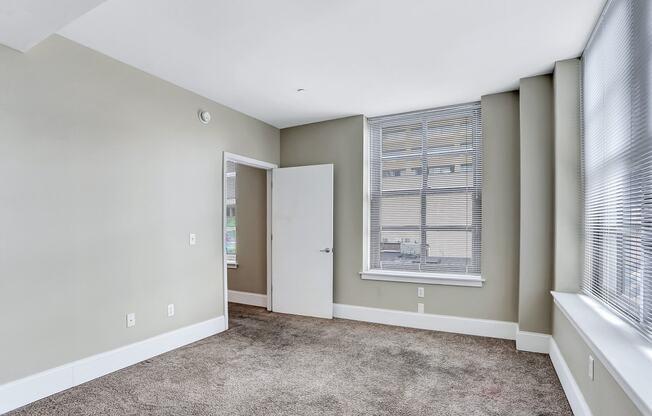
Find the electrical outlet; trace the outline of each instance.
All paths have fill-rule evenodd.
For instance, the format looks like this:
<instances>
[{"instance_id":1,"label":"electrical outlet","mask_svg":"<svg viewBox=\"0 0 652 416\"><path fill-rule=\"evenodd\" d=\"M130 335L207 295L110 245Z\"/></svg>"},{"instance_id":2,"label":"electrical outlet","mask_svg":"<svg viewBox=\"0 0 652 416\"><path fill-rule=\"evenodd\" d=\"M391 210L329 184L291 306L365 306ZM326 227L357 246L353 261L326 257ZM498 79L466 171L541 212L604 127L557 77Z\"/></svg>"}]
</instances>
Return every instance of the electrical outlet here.
<instances>
[{"instance_id":1,"label":"electrical outlet","mask_svg":"<svg viewBox=\"0 0 652 416\"><path fill-rule=\"evenodd\" d=\"M590 355L589 354L588 369L588 373L589 379L593 381L594 379L594 358Z\"/></svg>"},{"instance_id":2,"label":"electrical outlet","mask_svg":"<svg viewBox=\"0 0 652 416\"><path fill-rule=\"evenodd\" d=\"M126 324L128 328L130 327L134 327L136 324L136 318L135 313L128 313L126 317Z\"/></svg>"},{"instance_id":3,"label":"electrical outlet","mask_svg":"<svg viewBox=\"0 0 652 416\"><path fill-rule=\"evenodd\" d=\"M167 313L168 317L172 317L174 314L175 313L174 308L174 304L168 304L167 309Z\"/></svg>"},{"instance_id":4,"label":"electrical outlet","mask_svg":"<svg viewBox=\"0 0 652 416\"><path fill-rule=\"evenodd\" d=\"M190 233L189 236L189 245L193 246L194 245L196 244L196 234L194 233Z\"/></svg>"},{"instance_id":5,"label":"electrical outlet","mask_svg":"<svg viewBox=\"0 0 652 416\"><path fill-rule=\"evenodd\" d=\"M418 308L418 313L419 313L423 314L424 312L424 304L422 303L418 303L417 306L418 306L417 310Z\"/></svg>"},{"instance_id":6,"label":"electrical outlet","mask_svg":"<svg viewBox=\"0 0 652 416\"><path fill-rule=\"evenodd\" d=\"M419 298L423 298L425 295L425 291L423 287L418 287L417 295Z\"/></svg>"}]
</instances>

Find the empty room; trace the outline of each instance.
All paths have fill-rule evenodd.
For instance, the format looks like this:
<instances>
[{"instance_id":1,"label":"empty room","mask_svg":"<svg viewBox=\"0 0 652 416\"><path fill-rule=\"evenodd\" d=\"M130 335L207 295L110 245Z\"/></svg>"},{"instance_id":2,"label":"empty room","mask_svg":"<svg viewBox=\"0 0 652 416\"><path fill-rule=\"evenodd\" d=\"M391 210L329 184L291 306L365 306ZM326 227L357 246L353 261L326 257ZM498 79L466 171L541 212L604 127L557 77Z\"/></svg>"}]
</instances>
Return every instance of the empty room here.
<instances>
[{"instance_id":1,"label":"empty room","mask_svg":"<svg viewBox=\"0 0 652 416\"><path fill-rule=\"evenodd\" d=\"M639 0L0 0L0 415L198 415L557 416L652 416L652 1Z\"/></svg>"}]
</instances>

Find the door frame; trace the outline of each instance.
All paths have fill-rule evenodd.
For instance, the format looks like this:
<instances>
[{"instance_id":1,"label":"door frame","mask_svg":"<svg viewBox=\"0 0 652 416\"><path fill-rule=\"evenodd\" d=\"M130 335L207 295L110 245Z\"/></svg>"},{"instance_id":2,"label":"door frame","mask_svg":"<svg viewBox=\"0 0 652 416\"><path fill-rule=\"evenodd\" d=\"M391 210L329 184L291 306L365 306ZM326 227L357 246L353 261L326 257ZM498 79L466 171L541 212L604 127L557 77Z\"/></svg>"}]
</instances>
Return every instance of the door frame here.
<instances>
[{"instance_id":1,"label":"door frame","mask_svg":"<svg viewBox=\"0 0 652 416\"><path fill-rule=\"evenodd\" d=\"M227 167L227 162L231 162L265 170L267 182L266 203L267 207L266 224L267 231L266 236L267 243L266 258L267 300L267 310L271 311L272 307L272 298L271 294L272 288L272 196L272 169L278 168L277 164L260 160L237 154L223 151L223 179L222 206L222 243L223 247L222 254L224 293L224 314L225 328L229 329L228 312L228 268L226 258L226 209Z\"/></svg>"}]
</instances>

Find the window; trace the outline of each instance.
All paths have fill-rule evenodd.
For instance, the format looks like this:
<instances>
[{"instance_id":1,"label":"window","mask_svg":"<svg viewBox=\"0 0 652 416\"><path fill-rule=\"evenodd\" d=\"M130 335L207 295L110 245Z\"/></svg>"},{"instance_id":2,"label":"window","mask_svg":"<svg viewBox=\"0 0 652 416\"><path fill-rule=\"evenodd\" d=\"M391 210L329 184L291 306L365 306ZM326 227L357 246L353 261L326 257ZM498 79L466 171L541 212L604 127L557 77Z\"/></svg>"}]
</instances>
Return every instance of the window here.
<instances>
[{"instance_id":1,"label":"window","mask_svg":"<svg viewBox=\"0 0 652 416\"><path fill-rule=\"evenodd\" d=\"M238 264L236 256L237 252L237 227L236 204L237 197L236 184L236 163L227 160L226 179L226 186L227 190L226 199L226 217L225 234L226 256L227 264L232 265Z\"/></svg>"},{"instance_id":2,"label":"window","mask_svg":"<svg viewBox=\"0 0 652 416\"><path fill-rule=\"evenodd\" d=\"M374 272L383 271L410 272L417 276L426 274L449 275L480 275L481 236L482 133L480 103L464 105L386 117L369 118L370 145L368 270Z\"/></svg>"},{"instance_id":3,"label":"window","mask_svg":"<svg viewBox=\"0 0 652 416\"><path fill-rule=\"evenodd\" d=\"M428 167L428 171L429 175L443 174L448 173L453 173L456 166L450 165L447 166L430 166Z\"/></svg>"},{"instance_id":4,"label":"window","mask_svg":"<svg viewBox=\"0 0 652 416\"><path fill-rule=\"evenodd\" d=\"M583 126L582 165L585 246L582 290L606 304L646 335L652 336L652 132L650 110L652 93L649 87L652 80L648 59L652 36L649 31L651 13L647 2L626 1L610 3L583 56L582 113Z\"/></svg>"},{"instance_id":5,"label":"window","mask_svg":"<svg viewBox=\"0 0 652 416\"><path fill-rule=\"evenodd\" d=\"M383 176L386 177L394 177L401 176L405 173L405 169L389 169L383 171Z\"/></svg>"}]
</instances>

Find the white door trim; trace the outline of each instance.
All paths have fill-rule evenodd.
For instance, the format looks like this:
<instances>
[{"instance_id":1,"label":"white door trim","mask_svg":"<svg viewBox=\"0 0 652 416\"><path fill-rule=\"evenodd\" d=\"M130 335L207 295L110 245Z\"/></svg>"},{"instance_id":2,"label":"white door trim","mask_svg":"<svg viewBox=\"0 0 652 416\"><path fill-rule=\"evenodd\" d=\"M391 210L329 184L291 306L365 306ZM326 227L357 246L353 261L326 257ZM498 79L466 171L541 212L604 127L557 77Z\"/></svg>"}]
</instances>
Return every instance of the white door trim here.
<instances>
[{"instance_id":1,"label":"white door trim","mask_svg":"<svg viewBox=\"0 0 652 416\"><path fill-rule=\"evenodd\" d=\"M270 162L261 161L256 159L241 155L233 153L227 152L223 152L225 161L231 161L240 164L262 169L267 170L278 168L278 165Z\"/></svg>"},{"instance_id":2,"label":"white door trim","mask_svg":"<svg viewBox=\"0 0 652 416\"><path fill-rule=\"evenodd\" d=\"M267 264L266 268L267 284L267 309L271 310L272 270L271 266L272 232L271 218L272 212L272 169L279 167L274 163L258 160L250 157L228 152L223 152L223 182L222 205L222 227L222 239L223 249L222 253L224 293L224 312L225 328L229 329L228 314L228 270L226 259L226 246L225 241L226 231L226 195L227 179L226 170L228 161L257 168L266 170L267 178L267 193L266 197L267 211Z\"/></svg>"}]
</instances>

